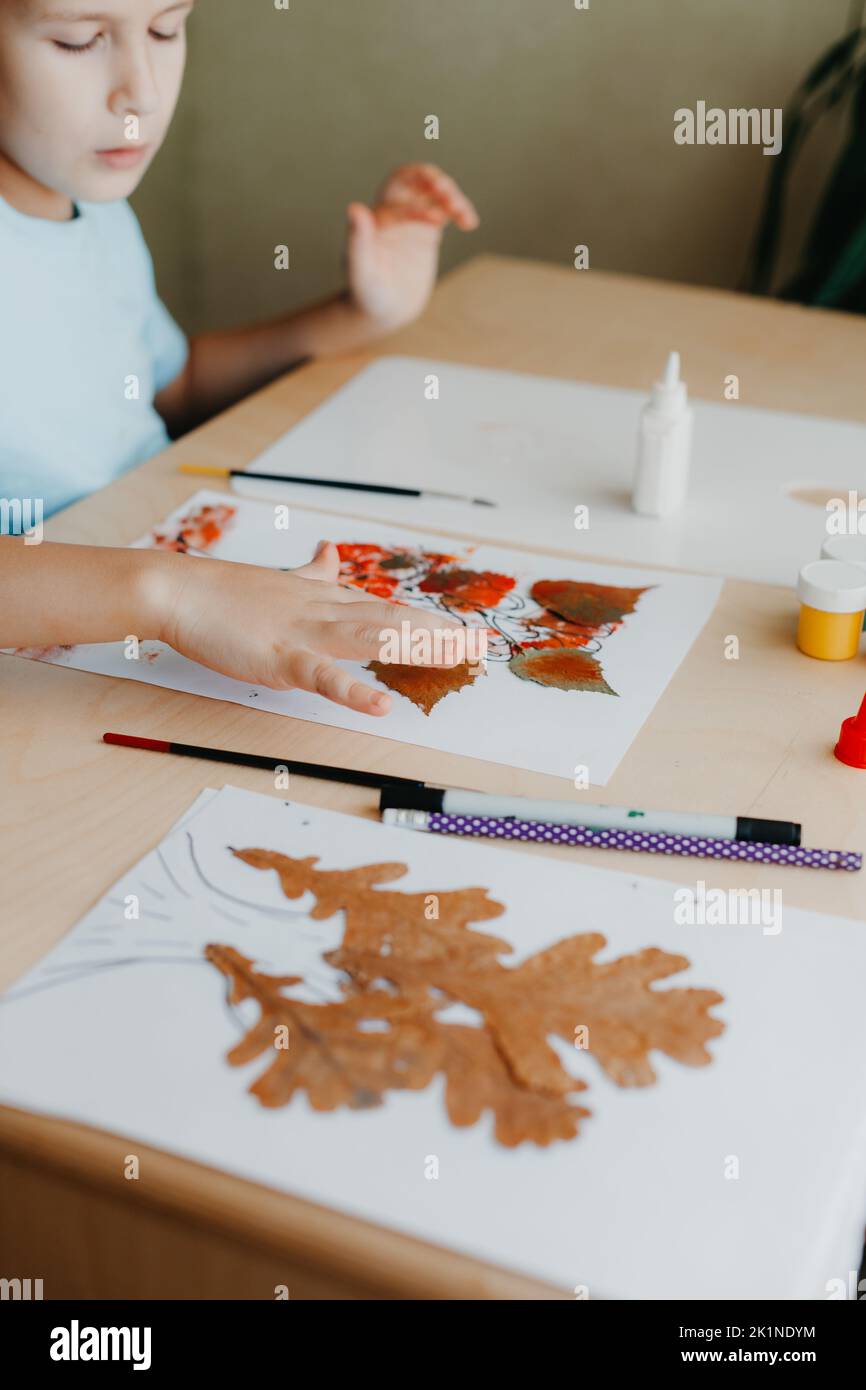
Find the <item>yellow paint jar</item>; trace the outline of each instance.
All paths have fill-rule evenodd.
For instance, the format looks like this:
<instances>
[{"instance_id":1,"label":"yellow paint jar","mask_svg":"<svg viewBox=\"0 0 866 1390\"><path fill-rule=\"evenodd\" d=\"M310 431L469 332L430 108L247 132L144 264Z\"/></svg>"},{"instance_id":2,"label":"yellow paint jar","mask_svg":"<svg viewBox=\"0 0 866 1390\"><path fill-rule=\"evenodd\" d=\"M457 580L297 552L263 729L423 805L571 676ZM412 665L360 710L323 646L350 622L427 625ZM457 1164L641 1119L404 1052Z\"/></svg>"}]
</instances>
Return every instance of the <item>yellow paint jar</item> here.
<instances>
[{"instance_id":1,"label":"yellow paint jar","mask_svg":"<svg viewBox=\"0 0 866 1390\"><path fill-rule=\"evenodd\" d=\"M798 577L797 594L801 605L796 644L805 655L824 660L845 660L856 656L866 611L866 573L853 564L829 559L822 559L804 564Z\"/></svg>"}]
</instances>

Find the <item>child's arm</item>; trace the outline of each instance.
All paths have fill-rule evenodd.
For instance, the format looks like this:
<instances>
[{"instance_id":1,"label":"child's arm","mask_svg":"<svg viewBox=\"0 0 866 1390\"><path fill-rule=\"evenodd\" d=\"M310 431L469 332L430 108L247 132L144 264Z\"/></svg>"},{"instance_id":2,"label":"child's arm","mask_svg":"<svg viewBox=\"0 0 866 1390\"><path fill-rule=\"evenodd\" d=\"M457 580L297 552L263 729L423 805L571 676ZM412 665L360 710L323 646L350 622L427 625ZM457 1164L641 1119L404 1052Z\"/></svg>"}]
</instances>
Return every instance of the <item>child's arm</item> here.
<instances>
[{"instance_id":1,"label":"child's arm","mask_svg":"<svg viewBox=\"0 0 866 1390\"><path fill-rule=\"evenodd\" d=\"M275 689L306 689L365 714L387 714L391 696L353 678L334 658L367 661L381 656L383 628L401 631L401 623L409 619L413 630L455 630L455 624L438 615L368 598L336 584L340 561L336 546L322 541L313 561L301 569L287 572L160 551L95 547L51 543L29 546L22 538L0 538L0 647L36 647L119 641L131 635L143 640L162 640L186 656L231 677ZM440 664L449 666L447 641Z\"/></svg>"},{"instance_id":2,"label":"child's arm","mask_svg":"<svg viewBox=\"0 0 866 1390\"><path fill-rule=\"evenodd\" d=\"M464 231L478 226L477 212L453 180L432 165L407 165L389 176L373 209L359 203L350 203L347 251L348 291L334 298L278 320L233 330L212 332L193 337L185 370L156 397L156 405L173 436L185 432L307 358L355 351L417 317L424 308L435 283L442 230L451 220Z\"/></svg>"}]
</instances>

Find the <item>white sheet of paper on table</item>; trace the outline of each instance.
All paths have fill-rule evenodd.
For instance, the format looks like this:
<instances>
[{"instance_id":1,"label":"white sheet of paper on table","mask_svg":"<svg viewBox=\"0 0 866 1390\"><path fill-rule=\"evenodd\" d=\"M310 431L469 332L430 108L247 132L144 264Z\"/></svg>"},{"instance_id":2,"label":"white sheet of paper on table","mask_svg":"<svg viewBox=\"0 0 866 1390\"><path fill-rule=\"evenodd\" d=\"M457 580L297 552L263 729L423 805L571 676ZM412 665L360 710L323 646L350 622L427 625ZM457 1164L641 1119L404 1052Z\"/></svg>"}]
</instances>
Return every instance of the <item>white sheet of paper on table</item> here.
<instances>
[{"instance_id":1,"label":"white sheet of paper on table","mask_svg":"<svg viewBox=\"0 0 866 1390\"><path fill-rule=\"evenodd\" d=\"M633 391L425 359L388 355L366 367L248 465L266 471L426 487L488 497L500 503L495 510L453 502L327 492L309 485L281 489L294 503L475 535L493 542L543 546L634 563L666 565L791 586L803 562L819 556L828 517L823 507L792 499L792 490L824 487L846 500L848 489L863 489L866 426L852 422L750 407L745 381L741 400L725 401L720 377L718 402L694 399L695 425L688 503L679 513L664 519L643 518L630 510L639 416L651 390ZM238 477L232 487L247 496L273 495L273 485ZM589 508L589 529L574 529L574 509L579 505ZM438 379L438 399L427 399L426 384L433 375Z\"/></svg>"},{"instance_id":2,"label":"white sheet of paper on table","mask_svg":"<svg viewBox=\"0 0 866 1390\"><path fill-rule=\"evenodd\" d=\"M676 925L672 897L676 885L473 842L424 836L226 786L123 877L47 957L13 987L0 1004L0 1102L94 1126L551 1282L568 1292L584 1284L593 1298L823 1298L857 1267L866 1212L866 1079L859 1048L866 941L861 923L787 908L776 936L754 926ZM708 1044L712 1063L688 1068L654 1051L655 1085L623 1090L605 1077L590 1053L558 1045L563 1064L589 1084L576 1098L594 1113L571 1141L506 1149L494 1141L489 1114L471 1128L456 1128L446 1120L440 1079L421 1092L389 1092L382 1107L314 1113L302 1095L283 1108L266 1110L246 1090L268 1065L265 1057L235 1069L223 1060L258 1011L232 1016L225 1002L225 980L200 954L206 941L233 945L269 973L301 973L312 982L310 1000L338 999L338 977L321 955L342 939L342 915L311 922L308 898L287 901L273 872L252 869L229 852L231 846L273 849L294 857L317 855L325 869L396 860L410 866L388 889L424 893L480 885L507 908L502 917L470 925L509 940L516 963L567 935L599 930L609 941L600 958L612 959L652 945L687 957L692 966L655 987L710 987L725 997L712 1011L727 1027ZM123 919L129 893L140 896L140 920ZM439 1158L439 1179L424 1178L429 1155Z\"/></svg>"},{"instance_id":3,"label":"white sheet of paper on table","mask_svg":"<svg viewBox=\"0 0 866 1390\"><path fill-rule=\"evenodd\" d=\"M358 714L310 693L254 687L218 674L157 643L147 643L136 660L127 659L123 643L84 645L54 652L45 659L62 665L179 690L442 751L575 779L575 768L586 768L590 784L606 785L712 612L722 584L716 578L569 561L480 545L469 556L470 567L517 575L523 592L537 578L575 579L619 586L651 586L619 629L604 639L600 658L606 679L618 695L558 690L516 677L503 662L492 662L473 685L444 697L428 716L405 697L394 693L391 712L381 720ZM220 559L292 568L307 563L324 532L335 540L376 543L399 548L412 544L450 553L466 553L462 545L437 534L291 509L289 530L276 529L274 507L238 498L235 522L208 553ZM202 491L190 498L158 530L207 503L225 504L225 494ZM375 684L375 678L358 663L341 663L360 678ZM190 556L189 563L208 563Z\"/></svg>"}]
</instances>

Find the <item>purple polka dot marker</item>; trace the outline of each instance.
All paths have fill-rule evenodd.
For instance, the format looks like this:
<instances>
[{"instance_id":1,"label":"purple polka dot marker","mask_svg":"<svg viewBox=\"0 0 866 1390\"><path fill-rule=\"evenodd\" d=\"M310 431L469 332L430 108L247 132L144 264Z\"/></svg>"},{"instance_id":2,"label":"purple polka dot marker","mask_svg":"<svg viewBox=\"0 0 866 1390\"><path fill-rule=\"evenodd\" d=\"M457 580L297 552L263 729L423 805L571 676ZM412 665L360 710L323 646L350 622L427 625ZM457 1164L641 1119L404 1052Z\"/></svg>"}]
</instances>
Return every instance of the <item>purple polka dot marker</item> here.
<instances>
[{"instance_id":1,"label":"purple polka dot marker","mask_svg":"<svg viewBox=\"0 0 866 1390\"><path fill-rule=\"evenodd\" d=\"M715 859L741 860L807 868L858 871L862 868L862 854L852 851L839 851L791 845L619 829L595 829L591 827L502 818L387 808L382 811L383 823L429 832L514 840Z\"/></svg>"}]
</instances>

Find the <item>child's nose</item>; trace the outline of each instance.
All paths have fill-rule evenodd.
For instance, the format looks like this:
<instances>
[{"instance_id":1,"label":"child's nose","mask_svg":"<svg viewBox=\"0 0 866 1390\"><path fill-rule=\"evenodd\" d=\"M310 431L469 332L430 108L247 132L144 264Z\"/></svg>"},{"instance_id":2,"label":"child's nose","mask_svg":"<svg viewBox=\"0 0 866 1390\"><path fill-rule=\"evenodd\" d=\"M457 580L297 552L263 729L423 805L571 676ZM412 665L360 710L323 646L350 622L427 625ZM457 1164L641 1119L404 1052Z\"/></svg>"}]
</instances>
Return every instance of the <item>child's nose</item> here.
<instances>
[{"instance_id":1,"label":"child's nose","mask_svg":"<svg viewBox=\"0 0 866 1390\"><path fill-rule=\"evenodd\" d=\"M159 91L153 75L148 57L144 51L133 50L124 55L109 102L112 113L119 116L130 115L143 116L156 112L159 104Z\"/></svg>"}]
</instances>

